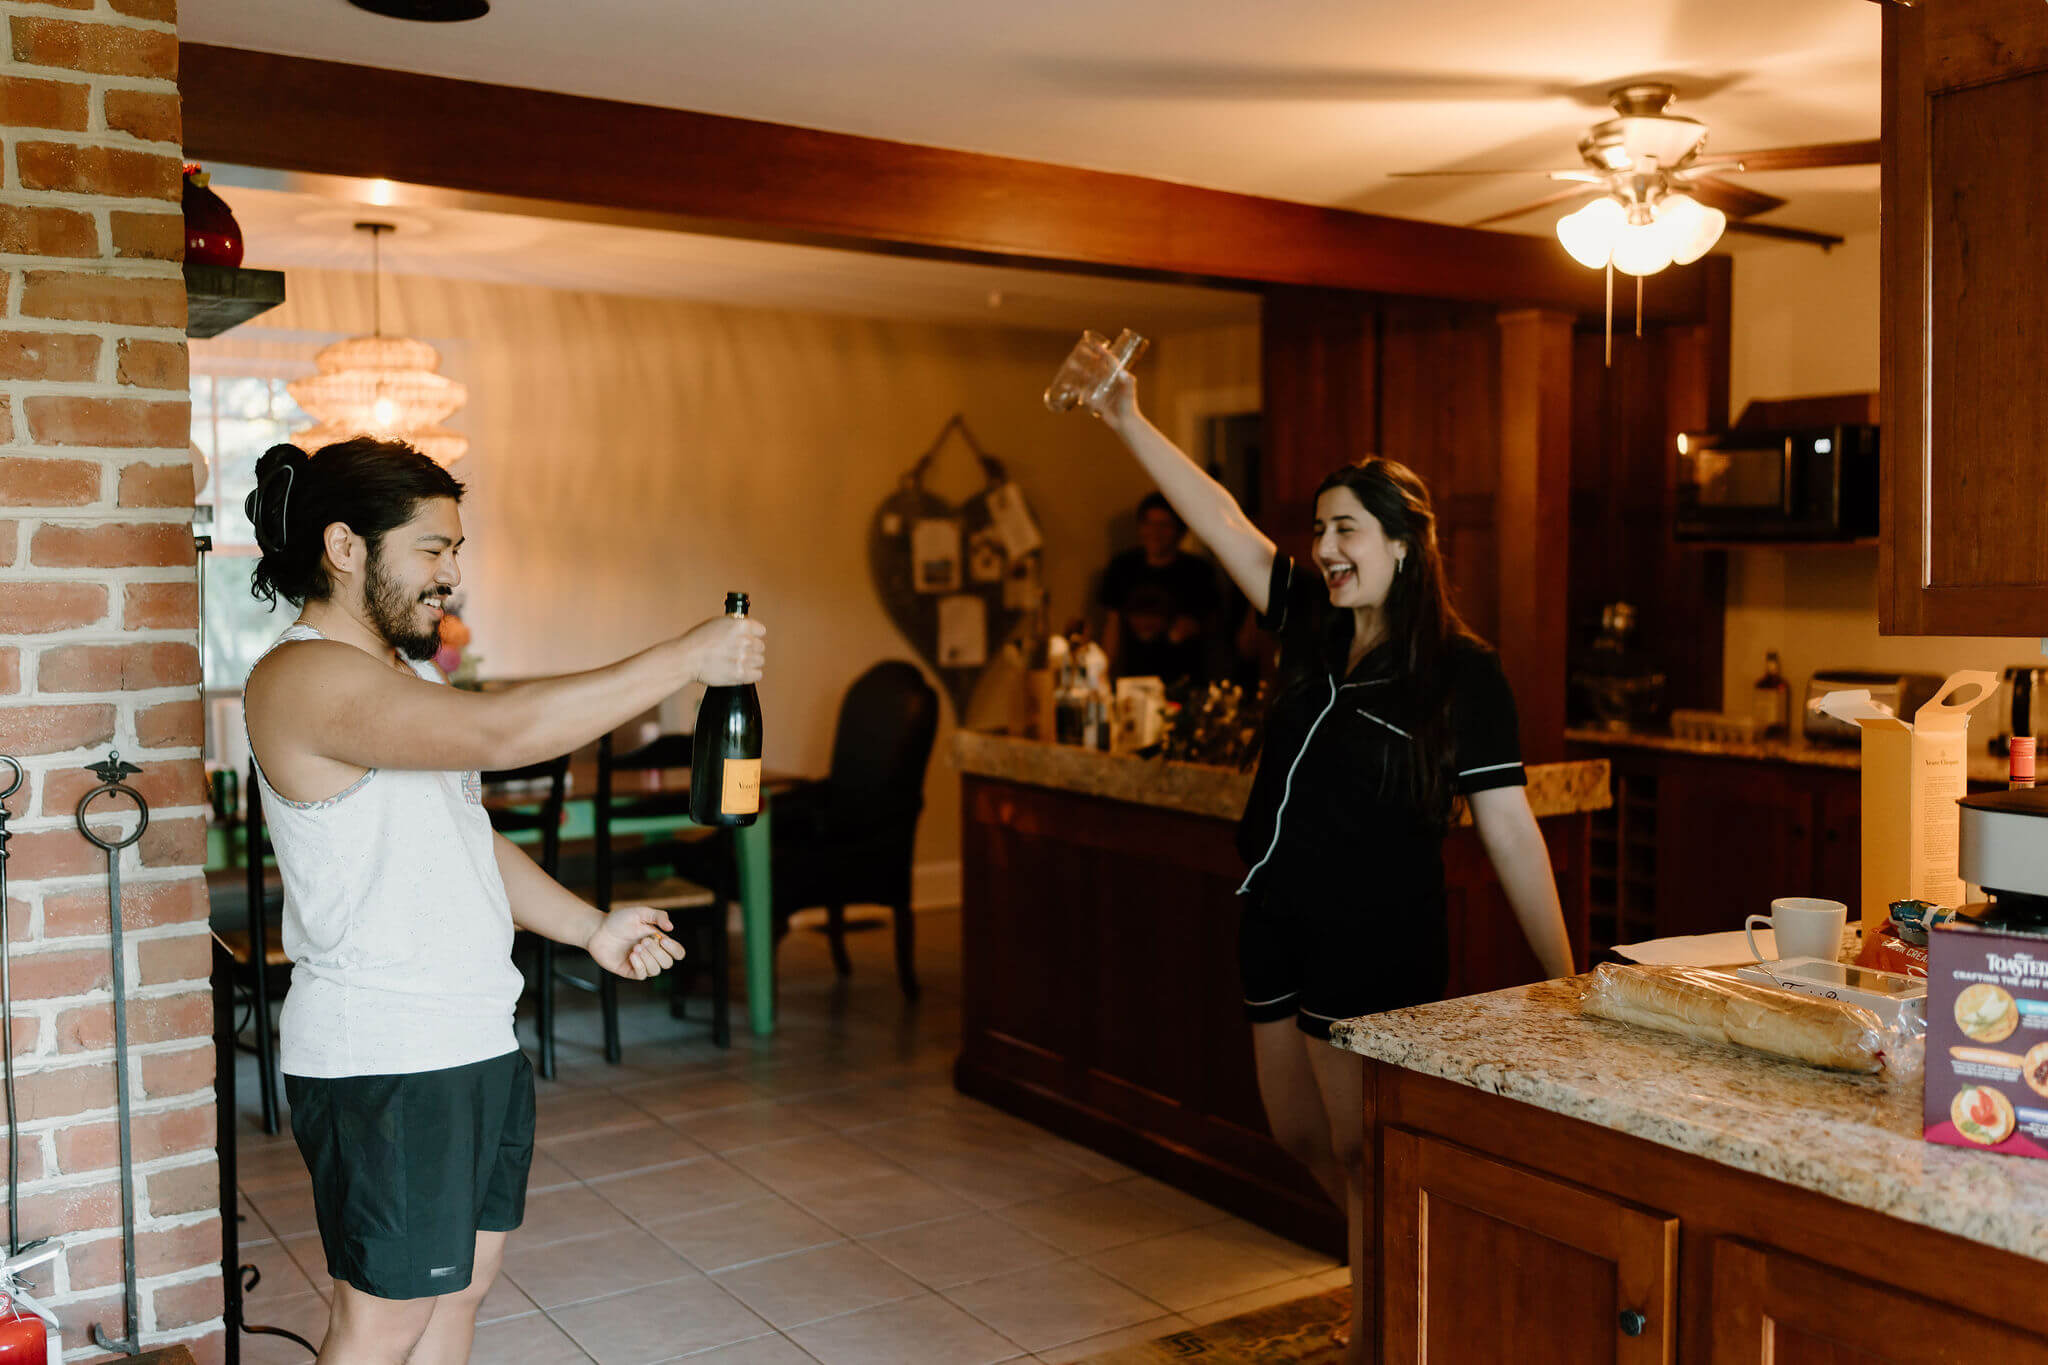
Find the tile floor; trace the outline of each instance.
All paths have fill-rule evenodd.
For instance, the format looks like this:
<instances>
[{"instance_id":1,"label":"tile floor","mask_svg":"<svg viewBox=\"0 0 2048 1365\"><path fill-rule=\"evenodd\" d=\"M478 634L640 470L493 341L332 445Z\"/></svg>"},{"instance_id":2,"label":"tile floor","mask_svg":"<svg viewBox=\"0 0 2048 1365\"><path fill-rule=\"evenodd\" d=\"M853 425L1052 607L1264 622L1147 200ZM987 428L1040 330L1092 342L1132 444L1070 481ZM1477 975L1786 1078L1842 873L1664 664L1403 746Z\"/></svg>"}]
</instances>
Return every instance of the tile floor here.
<instances>
[{"instance_id":1,"label":"tile floor","mask_svg":"<svg viewBox=\"0 0 2048 1365\"><path fill-rule=\"evenodd\" d=\"M591 997L562 991L558 1080L539 1084L539 1138L524 1226L511 1236L504 1273L485 1304L473 1359L480 1365L644 1365L682 1359L705 1365L989 1365L1003 1361L1065 1362L1339 1284L1346 1272L1329 1260L954 1091L948 1079L959 1033L958 916L919 916L923 1001L910 1007L896 990L886 932L852 934L855 977L836 983L822 937L799 930L782 947L782 1027L772 1040L753 1040L736 1012L734 1048L716 1050L702 1021L675 1023L653 988L627 988L624 1065L605 1066ZM304 1169L288 1135L266 1139L255 1120L253 1064L245 1057L238 1078L243 1259L263 1272L246 1317L320 1340L329 1290ZM304 1362L304 1350L277 1337L244 1336L243 1361Z\"/></svg>"}]
</instances>

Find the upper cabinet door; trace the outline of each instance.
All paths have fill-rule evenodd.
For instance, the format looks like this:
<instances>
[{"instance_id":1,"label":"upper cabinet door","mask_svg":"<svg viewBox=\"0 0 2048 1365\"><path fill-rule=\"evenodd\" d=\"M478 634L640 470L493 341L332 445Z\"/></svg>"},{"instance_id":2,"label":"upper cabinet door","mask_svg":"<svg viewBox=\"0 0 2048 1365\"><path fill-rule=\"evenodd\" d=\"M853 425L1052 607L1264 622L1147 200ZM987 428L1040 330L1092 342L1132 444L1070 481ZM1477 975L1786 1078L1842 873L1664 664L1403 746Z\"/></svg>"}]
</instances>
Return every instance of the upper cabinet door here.
<instances>
[{"instance_id":1,"label":"upper cabinet door","mask_svg":"<svg viewBox=\"0 0 2048 1365\"><path fill-rule=\"evenodd\" d=\"M1882 414L1886 491L1878 599L1881 632L1892 634L2048 635L2048 245L2048 5L2039 0L1925 0L1914 7L1887 4L1884 15Z\"/></svg>"}]
</instances>

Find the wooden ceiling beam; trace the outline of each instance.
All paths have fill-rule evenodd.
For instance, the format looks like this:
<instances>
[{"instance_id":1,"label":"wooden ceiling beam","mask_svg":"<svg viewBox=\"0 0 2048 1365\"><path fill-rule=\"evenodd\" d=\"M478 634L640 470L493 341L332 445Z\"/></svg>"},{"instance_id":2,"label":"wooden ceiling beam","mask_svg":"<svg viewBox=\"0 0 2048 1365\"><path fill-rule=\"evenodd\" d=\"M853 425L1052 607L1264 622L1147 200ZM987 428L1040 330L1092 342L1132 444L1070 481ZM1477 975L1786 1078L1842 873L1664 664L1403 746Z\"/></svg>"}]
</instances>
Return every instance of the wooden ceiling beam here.
<instances>
[{"instance_id":1,"label":"wooden ceiling beam","mask_svg":"<svg viewBox=\"0 0 2048 1365\"><path fill-rule=\"evenodd\" d=\"M1294 285L1553 308L1597 318L1602 308L1602 277L1577 266L1550 240L1314 206L1152 179L671 109L198 44L183 44L180 75L186 157L283 171L359 177L656 216L673 227L719 235L1249 289ZM1647 290L1646 316L1660 322L1704 319L1718 270L1697 266L1663 271Z\"/></svg>"}]
</instances>

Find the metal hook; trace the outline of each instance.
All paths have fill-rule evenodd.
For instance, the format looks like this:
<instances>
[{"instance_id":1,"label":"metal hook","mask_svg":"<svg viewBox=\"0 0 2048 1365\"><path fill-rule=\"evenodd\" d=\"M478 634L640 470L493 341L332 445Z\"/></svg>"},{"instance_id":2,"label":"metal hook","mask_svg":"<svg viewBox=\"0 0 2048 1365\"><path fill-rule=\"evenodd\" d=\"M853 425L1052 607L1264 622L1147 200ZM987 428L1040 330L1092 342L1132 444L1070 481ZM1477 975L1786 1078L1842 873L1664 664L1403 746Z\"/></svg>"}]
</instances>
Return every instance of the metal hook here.
<instances>
[{"instance_id":1,"label":"metal hook","mask_svg":"<svg viewBox=\"0 0 2048 1365\"><path fill-rule=\"evenodd\" d=\"M14 757L0 754L0 762L13 770L13 780L4 790L0 790L0 802L12 796L21 786L25 780L25 772L21 764ZM4 815L0 815L0 822L4 822Z\"/></svg>"},{"instance_id":2,"label":"metal hook","mask_svg":"<svg viewBox=\"0 0 2048 1365\"><path fill-rule=\"evenodd\" d=\"M80 801L76 810L76 821L84 838L103 850L113 854L139 841L149 824L148 804L138 793L121 781L122 777L139 774L142 770L121 760L116 750L102 764L90 765L87 769L101 778L102 785L88 792ZM125 838L114 841L103 839L87 824L87 808L97 798L124 794L135 803L140 818L134 831Z\"/></svg>"}]
</instances>

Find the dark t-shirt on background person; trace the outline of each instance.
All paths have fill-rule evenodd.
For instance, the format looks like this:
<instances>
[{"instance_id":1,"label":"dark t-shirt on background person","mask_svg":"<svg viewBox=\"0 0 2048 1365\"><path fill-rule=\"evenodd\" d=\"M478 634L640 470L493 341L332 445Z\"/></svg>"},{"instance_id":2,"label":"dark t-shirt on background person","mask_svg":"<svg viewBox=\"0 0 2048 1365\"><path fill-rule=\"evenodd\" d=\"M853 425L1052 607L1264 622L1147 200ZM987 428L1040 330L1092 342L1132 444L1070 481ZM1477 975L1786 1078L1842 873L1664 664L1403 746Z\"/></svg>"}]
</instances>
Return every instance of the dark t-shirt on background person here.
<instances>
[{"instance_id":1,"label":"dark t-shirt on background person","mask_svg":"<svg viewBox=\"0 0 2048 1365\"><path fill-rule=\"evenodd\" d=\"M1214 569L1205 559L1179 552L1167 565L1150 564L1142 547L1118 553L1104 570L1098 603L1120 615L1119 657L1111 662L1118 676L1159 676L1169 683L1207 676L1208 634L1220 601ZM1171 637L1172 626L1178 617L1193 617L1200 625L1199 633L1177 644Z\"/></svg>"}]
</instances>

